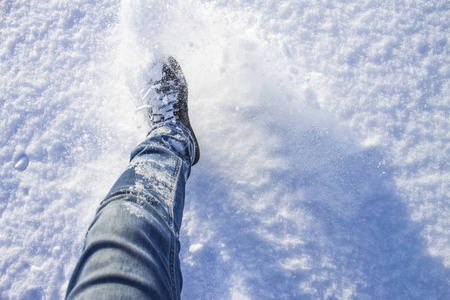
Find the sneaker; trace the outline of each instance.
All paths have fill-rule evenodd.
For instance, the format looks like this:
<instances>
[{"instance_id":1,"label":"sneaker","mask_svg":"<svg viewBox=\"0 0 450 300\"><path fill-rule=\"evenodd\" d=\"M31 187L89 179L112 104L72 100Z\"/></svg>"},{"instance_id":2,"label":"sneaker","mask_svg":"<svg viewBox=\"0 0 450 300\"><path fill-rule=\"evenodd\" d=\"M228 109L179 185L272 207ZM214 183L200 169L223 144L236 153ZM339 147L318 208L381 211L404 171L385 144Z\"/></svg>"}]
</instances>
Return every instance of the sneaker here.
<instances>
[{"instance_id":1,"label":"sneaker","mask_svg":"<svg viewBox=\"0 0 450 300\"><path fill-rule=\"evenodd\" d=\"M200 155L199 145L189 120L188 111L188 89L186 80L178 63L173 57L168 57L154 66L154 78L150 80L148 89L143 97L146 102L151 126L163 122L174 122L179 121L189 130L194 140L195 146L195 158L193 164L194 165L198 162Z\"/></svg>"}]
</instances>

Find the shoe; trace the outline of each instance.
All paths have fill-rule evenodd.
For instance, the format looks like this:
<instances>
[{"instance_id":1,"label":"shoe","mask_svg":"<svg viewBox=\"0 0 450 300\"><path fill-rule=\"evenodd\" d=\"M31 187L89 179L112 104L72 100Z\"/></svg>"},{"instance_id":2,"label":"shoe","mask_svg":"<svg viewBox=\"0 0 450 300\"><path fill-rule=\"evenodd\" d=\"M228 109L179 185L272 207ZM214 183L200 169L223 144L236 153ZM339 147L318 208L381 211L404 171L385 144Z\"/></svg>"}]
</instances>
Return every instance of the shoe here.
<instances>
[{"instance_id":1,"label":"shoe","mask_svg":"<svg viewBox=\"0 0 450 300\"><path fill-rule=\"evenodd\" d=\"M194 140L195 146L195 158L192 165L196 164L200 157L200 152L199 145L189 120L188 111L188 89L186 80L178 63L173 57L168 57L154 66L153 78L149 82L149 87L143 98L148 108L148 113L151 125L158 124L162 122L174 122L179 121L189 130Z\"/></svg>"}]
</instances>

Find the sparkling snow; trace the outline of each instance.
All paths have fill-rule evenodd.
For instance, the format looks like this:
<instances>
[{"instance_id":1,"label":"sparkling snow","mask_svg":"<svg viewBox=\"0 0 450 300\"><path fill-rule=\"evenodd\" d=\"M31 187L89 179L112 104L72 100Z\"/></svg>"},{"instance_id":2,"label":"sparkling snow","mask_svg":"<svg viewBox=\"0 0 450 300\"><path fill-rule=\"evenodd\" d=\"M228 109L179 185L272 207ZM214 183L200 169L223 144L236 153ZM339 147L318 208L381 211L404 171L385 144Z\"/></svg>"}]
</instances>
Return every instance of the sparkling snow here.
<instances>
[{"instance_id":1,"label":"sparkling snow","mask_svg":"<svg viewBox=\"0 0 450 300\"><path fill-rule=\"evenodd\" d=\"M403 1L210 0L22 1L3 0L0 9L0 299L62 299L71 273L82 249L84 235L102 198L126 166L131 149L144 138L148 128L139 108L139 95L146 69L160 54L171 54L180 62L189 84L191 121L203 153L200 162L194 167L187 186L186 203L182 232L183 299L450 299L450 129L450 77L449 40L450 7L447 0Z\"/></svg>"}]
</instances>

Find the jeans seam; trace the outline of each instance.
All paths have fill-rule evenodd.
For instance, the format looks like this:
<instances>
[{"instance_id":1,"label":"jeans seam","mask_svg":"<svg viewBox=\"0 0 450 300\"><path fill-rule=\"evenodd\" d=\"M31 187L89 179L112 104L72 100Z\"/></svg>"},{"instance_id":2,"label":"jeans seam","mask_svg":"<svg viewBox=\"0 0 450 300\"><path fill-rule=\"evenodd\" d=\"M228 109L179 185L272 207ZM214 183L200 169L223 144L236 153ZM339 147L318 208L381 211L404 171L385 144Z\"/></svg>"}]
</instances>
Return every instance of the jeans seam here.
<instances>
[{"instance_id":1,"label":"jeans seam","mask_svg":"<svg viewBox=\"0 0 450 300\"><path fill-rule=\"evenodd\" d=\"M174 206L176 191L177 186L180 172L182 163L182 159L178 158L177 163L174 174L175 178L173 185L171 199L174 201L171 201L170 210L169 217L170 215L170 229L171 235L170 258L170 265L172 284L173 293L174 299L177 299L177 291L175 271L175 246L176 244L175 239L174 216Z\"/></svg>"}]
</instances>

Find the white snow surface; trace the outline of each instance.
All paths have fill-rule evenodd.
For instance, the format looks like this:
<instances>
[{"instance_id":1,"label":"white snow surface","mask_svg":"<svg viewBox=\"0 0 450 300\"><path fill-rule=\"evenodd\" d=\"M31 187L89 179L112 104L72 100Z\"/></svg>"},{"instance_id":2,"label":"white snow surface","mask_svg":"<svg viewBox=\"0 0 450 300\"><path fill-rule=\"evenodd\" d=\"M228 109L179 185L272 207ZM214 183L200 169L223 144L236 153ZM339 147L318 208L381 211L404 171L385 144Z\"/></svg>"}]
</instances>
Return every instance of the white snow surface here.
<instances>
[{"instance_id":1,"label":"white snow surface","mask_svg":"<svg viewBox=\"0 0 450 300\"><path fill-rule=\"evenodd\" d=\"M0 299L63 299L68 279L81 252L84 236L101 200L126 166L131 149L144 139L148 126L139 110L139 93L147 67L162 54L171 54L180 62L189 84L190 118L202 151L200 162L193 169L187 185L184 219L180 235L184 299L450 299L450 130L449 32L450 8L449 1L291 0L120 0L104 1L78 0L1 0L0 11Z\"/></svg>"}]
</instances>

